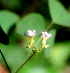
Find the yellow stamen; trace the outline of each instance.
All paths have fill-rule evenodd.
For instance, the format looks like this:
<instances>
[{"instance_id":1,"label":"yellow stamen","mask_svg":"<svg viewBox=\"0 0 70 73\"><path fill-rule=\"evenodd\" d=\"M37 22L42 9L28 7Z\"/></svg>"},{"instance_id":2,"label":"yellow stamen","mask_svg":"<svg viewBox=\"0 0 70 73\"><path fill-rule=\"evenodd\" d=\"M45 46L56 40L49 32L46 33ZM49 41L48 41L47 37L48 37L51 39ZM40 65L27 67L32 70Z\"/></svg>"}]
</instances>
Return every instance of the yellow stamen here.
<instances>
[{"instance_id":1,"label":"yellow stamen","mask_svg":"<svg viewBox=\"0 0 70 73\"><path fill-rule=\"evenodd\" d=\"M45 37L43 37L43 40L47 40L47 38Z\"/></svg>"},{"instance_id":2,"label":"yellow stamen","mask_svg":"<svg viewBox=\"0 0 70 73\"><path fill-rule=\"evenodd\" d=\"M44 48L46 48L51 45L46 45L46 42L47 38L45 36L42 41L42 45L43 43L42 48L46 47Z\"/></svg>"},{"instance_id":3,"label":"yellow stamen","mask_svg":"<svg viewBox=\"0 0 70 73\"><path fill-rule=\"evenodd\" d=\"M47 38L45 36L42 41L42 44L45 45L46 43Z\"/></svg>"},{"instance_id":4,"label":"yellow stamen","mask_svg":"<svg viewBox=\"0 0 70 73\"><path fill-rule=\"evenodd\" d=\"M45 45L45 49L46 48L51 45Z\"/></svg>"},{"instance_id":5,"label":"yellow stamen","mask_svg":"<svg viewBox=\"0 0 70 73\"><path fill-rule=\"evenodd\" d=\"M32 36L28 39L30 39L30 43L34 43L33 37Z\"/></svg>"}]
</instances>

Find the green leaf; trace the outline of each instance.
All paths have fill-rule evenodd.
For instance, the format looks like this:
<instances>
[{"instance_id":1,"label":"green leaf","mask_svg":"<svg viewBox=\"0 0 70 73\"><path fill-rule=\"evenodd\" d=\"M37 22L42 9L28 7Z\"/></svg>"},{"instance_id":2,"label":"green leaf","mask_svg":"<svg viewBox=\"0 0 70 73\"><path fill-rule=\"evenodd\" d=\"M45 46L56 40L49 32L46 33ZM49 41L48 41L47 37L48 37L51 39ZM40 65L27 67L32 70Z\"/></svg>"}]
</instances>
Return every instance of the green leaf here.
<instances>
[{"instance_id":1,"label":"green leaf","mask_svg":"<svg viewBox=\"0 0 70 73\"><path fill-rule=\"evenodd\" d=\"M27 65L25 69L24 67L17 73L46 73L46 68L42 66L43 67L37 66L31 67L33 66L28 65L28 67ZM34 64L33 63L33 65L34 65ZM26 68L27 68L27 69L26 70Z\"/></svg>"},{"instance_id":2,"label":"green leaf","mask_svg":"<svg viewBox=\"0 0 70 73\"><path fill-rule=\"evenodd\" d=\"M58 24L63 26L70 27L70 14L69 13L64 7L58 0L50 0L48 1L50 12L51 17L54 23Z\"/></svg>"},{"instance_id":3,"label":"green leaf","mask_svg":"<svg viewBox=\"0 0 70 73\"><path fill-rule=\"evenodd\" d=\"M13 71L16 71L23 62L23 61L26 56L26 54L25 50L23 50L26 48L22 47L18 46L20 45L14 44L4 45L0 43L0 49L2 52L10 68L12 72L13 73L15 72ZM2 56L1 55L0 53L0 62L4 62ZM5 64L6 63L4 63L4 64ZM24 48L24 49L23 49L23 48Z\"/></svg>"},{"instance_id":4,"label":"green leaf","mask_svg":"<svg viewBox=\"0 0 70 73\"><path fill-rule=\"evenodd\" d=\"M53 48L50 58L50 62L51 62L54 68L60 68L60 69L66 65L67 65L68 62L66 61L69 59L70 49L70 41L61 41L63 42L56 43L54 47Z\"/></svg>"},{"instance_id":5,"label":"green leaf","mask_svg":"<svg viewBox=\"0 0 70 73\"><path fill-rule=\"evenodd\" d=\"M40 33L42 33L40 32L45 30L45 22L43 16L37 13L33 13L29 14L24 17L18 22L16 30L17 30L17 33L23 35L25 31L26 32L29 30L33 30L31 31L36 30L38 35Z\"/></svg>"},{"instance_id":6,"label":"green leaf","mask_svg":"<svg viewBox=\"0 0 70 73\"><path fill-rule=\"evenodd\" d=\"M0 10L0 24L5 33L8 34L9 29L16 23L19 18L18 15L10 11L4 10Z\"/></svg>"},{"instance_id":7,"label":"green leaf","mask_svg":"<svg viewBox=\"0 0 70 73\"><path fill-rule=\"evenodd\" d=\"M53 46L54 46L56 34L56 30L54 29L53 29L49 31L50 32L48 33L53 35L48 39L47 40L47 45L51 45L45 49L45 57L48 57L50 54Z\"/></svg>"}]
</instances>

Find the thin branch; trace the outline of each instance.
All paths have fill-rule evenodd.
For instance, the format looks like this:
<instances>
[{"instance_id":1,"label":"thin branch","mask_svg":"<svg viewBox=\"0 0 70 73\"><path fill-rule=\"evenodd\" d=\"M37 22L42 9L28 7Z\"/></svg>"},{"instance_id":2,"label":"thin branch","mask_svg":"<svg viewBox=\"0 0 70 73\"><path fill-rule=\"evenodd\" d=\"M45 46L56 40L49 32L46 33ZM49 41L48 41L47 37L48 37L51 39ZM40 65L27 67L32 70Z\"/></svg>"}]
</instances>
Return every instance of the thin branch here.
<instances>
[{"instance_id":1,"label":"thin branch","mask_svg":"<svg viewBox=\"0 0 70 73\"><path fill-rule=\"evenodd\" d=\"M1 50L0 51L1 55L7 67L7 68L9 71L11 73L10 69L8 65L4 56Z\"/></svg>"},{"instance_id":2,"label":"thin branch","mask_svg":"<svg viewBox=\"0 0 70 73\"><path fill-rule=\"evenodd\" d=\"M54 23L53 20L45 31L48 31L50 28Z\"/></svg>"},{"instance_id":3,"label":"thin branch","mask_svg":"<svg viewBox=\"0 0 70 73\"><path fill-rule=\"evenodd\" d=\"M30 58L32 58L32 56L36 53L34 53L31 51L27 56L24 61L22 65L21 63L21 65L15 73L16 73L21 69L23 65L25 65Z\"/></svg>"}]
</instances>

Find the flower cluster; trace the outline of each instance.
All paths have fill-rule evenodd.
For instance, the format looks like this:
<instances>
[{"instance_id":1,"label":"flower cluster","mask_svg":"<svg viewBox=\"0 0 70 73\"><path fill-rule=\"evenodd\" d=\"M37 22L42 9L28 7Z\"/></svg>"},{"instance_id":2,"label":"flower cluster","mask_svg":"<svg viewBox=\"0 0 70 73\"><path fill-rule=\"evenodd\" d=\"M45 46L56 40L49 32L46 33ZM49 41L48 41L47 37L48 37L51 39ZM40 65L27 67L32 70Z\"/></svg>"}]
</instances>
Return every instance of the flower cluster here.
<instances>
[{"instance_id":1,"label":"flower cluster","mask_svg":"<svg viewBox=\"0 0 70 73\"><path fill-rule=\"evenodd\" d=\"M29 46L28 44L26 48L30 48L33 47L33 51L35 51L33 52L38 51L42 49L37 50L34 46L33 44L34 42L33 38L36 34L37 35L35 30L33 30L33 32L30 30L27 31L28 34L24 33L24 37L25 36L29 37L30 41ZM46 41L50 36L51 38L51 34L49 34L46 32L41 32L43 37L42 44L42 48L47 48L49 46L51 45L46 45Z\"/></svg>"}]
</instances>

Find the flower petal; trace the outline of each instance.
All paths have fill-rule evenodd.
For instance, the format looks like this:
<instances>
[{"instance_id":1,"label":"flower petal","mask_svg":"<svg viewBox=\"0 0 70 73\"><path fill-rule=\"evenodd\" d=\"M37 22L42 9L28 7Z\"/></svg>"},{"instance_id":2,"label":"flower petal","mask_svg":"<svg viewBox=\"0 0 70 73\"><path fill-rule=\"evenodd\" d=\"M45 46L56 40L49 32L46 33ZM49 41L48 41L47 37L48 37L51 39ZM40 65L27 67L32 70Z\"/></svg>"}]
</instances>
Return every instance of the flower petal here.
<instances>
[{"instance_id":1,"label":"flower petal","mask_svg":"<svg viewBox=\"0 0 70 73\"><path fill-rule=\"evenodd\" d=\"M48 38L51 37L51 34L48 34L47 36Z\"/></svg>"},{"instance_id":2,"label":"flower petal","mask_svg":"<svg viewBox=\"0 0 70 73\"><path fill-rule=\"evenodd\" d=\"M35 35L36 31L34 29L33 31L33 38L36 34Z\"/></svg>"},{"instance_id":3,"label":"flower petal","mask_svg":"<svg viewBox=\"0 0 70 73\"><path fill-rule=\"evenodd\" d=\"M44 37L48 38L51 37L51 34L49 34L46 32L41 32L43 37L44 39Z\"/></svg>"},{"instance_id":4,"label":"flower petal","mask_svg":"<svg viewBox=\"0 0 70 73\"><path fill-rule=\"evenodd\" d=\"M31 30L29 30L27 31L29 36L33 36L33 34Z\"/></svg>"}]
</instances>

